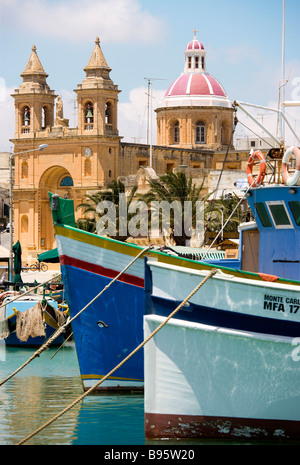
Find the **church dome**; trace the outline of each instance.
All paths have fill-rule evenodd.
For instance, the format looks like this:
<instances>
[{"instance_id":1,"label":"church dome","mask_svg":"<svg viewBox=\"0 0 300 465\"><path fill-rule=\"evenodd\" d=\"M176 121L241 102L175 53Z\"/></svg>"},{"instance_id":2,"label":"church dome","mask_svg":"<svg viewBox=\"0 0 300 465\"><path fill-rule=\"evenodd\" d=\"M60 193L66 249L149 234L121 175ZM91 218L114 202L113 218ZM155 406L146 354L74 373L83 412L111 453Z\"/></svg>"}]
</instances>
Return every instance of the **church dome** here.
<instances>
[{"instance_id":1,"label":"church dome","mask_svg":"<svg viewBox=\"0 0 300 465\"><path fill-rule=\"evenodd\" d=\"M190 106L214 106L231 107L231 103L227 96L225 91L221 84L212 76L206 70L206 52L202 43L198 40L194 30L194 38L187 46L185 50L185 64L184 71L169 87L163 99L159 104L159 108L165 107Z\"/></svg>"},{"instance_id":2,"label":"church dome","mask_svg":"<svg viewBox=\"0 0 300 465\"><path fill-rule=\"evenodd\" d=\"M203 44L196 39L195 39L188 43L186 50L204 50L204 48Z\"/></svg>"}]
</instances>

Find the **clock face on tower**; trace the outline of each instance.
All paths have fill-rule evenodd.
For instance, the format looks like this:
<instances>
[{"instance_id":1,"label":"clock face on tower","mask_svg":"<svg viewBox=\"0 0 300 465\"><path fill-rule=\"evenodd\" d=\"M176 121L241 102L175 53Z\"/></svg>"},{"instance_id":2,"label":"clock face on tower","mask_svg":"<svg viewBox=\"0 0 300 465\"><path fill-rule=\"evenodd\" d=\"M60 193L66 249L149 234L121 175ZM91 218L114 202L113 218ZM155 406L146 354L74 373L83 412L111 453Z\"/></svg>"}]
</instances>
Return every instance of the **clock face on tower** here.
<instances>
[{"instance_id":1,"label":"clock face on tower","mask_svg":"<svg viewBox=\"0 0 300 465\"><path fill-rule=\"evenodd\" d=\"M86 149L85 147L85 156L89 157L91 154L91 150L88 146Z\"/></svg>"}]
</instances>

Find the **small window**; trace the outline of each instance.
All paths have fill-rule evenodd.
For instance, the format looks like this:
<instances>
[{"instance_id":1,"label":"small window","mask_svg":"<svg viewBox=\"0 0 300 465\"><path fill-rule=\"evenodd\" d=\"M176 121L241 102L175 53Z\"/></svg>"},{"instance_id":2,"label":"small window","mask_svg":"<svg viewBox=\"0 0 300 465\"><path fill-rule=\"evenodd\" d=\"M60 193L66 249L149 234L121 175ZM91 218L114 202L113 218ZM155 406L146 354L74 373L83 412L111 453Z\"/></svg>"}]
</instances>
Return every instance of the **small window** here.
<instances>
[{"instance_id":1,"label":"small window","mask_svg":"<svg viewBox=\"0 0 300 465\"><path fill-rule=\"evenodd\" d=\"M90 102L88 102L85 106L84 115L85 113L85 130L91 130L93 129L94 117L94 113L93 104Z\"/></svg>"},{"instance_id":2,"label":"small window","mask_svg":"<svg viewBox=\"0 0 300 465\"><path fill-rule=\"evenodd\" d=\"M266 202L267 206L272 217L276 228L292 228L293 226L287 210L285 205L283 201L274 201L270 202Z\"/></svg>"},{"instance_id":3,"label":"small window","mask_svg":"<svg viewBox=\"0 0 300 465\"><path fill-rule=\"evenodd\" d=\"M23 116L23 125L25 126L29 126L30 124L30 110L28 106L27 105L24 109Z\"/></svg>"},{"instance_id":4,"label":"small window","mask_svg":"<svg viewBox=\"0 0 300 465\"><path fill-rule=\"evenodd\" d=\"M206 142L206 130L205 123L203 122L197 122L196 127L196 144L205 144Z\"/></svg>"},{"instance_id":5,"label":"small window","mask_svg":"<svg viewBox=\"0 0 300 465\"><path fill-rule=\"evenodd\" d=\"M177 122L179 121L175 122L174 127L174 144L179 143L180 139L179 128L179 122Z\"/></svg>"},{"instance_id":6,"label":"small window","mask_svg":"<svg viewBox=\"0 0 300 465\"><path fill-rule=\"evenodd\" d=\"M21 165L21 178L24 179L28 178L28 165L27 161L23 161Z\"/></svg>"},{"instance_id":7,"label":"small window","mask_svg":"<svg viewBox=\"0 0 300 465\"><path fill-rule=\"evenodd\" d=\"M292 201L288 203L290 204L289 205L291 210L295 221L298 227L299 225L300 227L300 202L298 201Z\"/></svg>"},{"instance_id":8,"label":"small window","mask_svg":"<svg viewBox=\"0 0 300 465\"><path fill-rule=\"evenodd\" d=\"M195 58L195 67L196 69L199 68L199 58L197 55Z\"/></svg>"},{"instance_id":9,"label":"small window","mask_svg":"<svg viewBox=\"0 0 300 465\"><path fill-rule=\"evenodd\" d=\"M257 212L261 222L264 227L272 227L272 224L270 219L266 208L264 204L262 203L256 203L255 206Z\"/></svg>"},{"instance_id":10,"label":"small window","mask_svg":"<svg viewBox=\"0 0 300 465\"><path fill-rule=\"evenodd\" d=\"M69 176L65 176L61 181L60 186L73 186L73 181L71 177Z\"/></svg>"},{"instance_id":11,"label":"small window","mask_svg":"<svg viewBox=\"0 0 300 465\"><path fill-rule=\"evenodd\" d=\"M191 67L192 60L190 55L188 58L188 68L192 68Z\"/></svg>"}]
</instances>

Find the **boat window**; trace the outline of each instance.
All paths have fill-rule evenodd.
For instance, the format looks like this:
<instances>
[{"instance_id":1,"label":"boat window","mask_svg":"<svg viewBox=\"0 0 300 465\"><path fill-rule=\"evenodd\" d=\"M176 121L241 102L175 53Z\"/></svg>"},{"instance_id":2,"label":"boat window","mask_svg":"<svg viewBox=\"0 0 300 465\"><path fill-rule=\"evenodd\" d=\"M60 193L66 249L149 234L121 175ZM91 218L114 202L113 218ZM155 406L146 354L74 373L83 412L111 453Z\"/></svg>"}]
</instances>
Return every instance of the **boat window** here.
<instances>
[{"instance_id":1,"label":"boat window","mask_svg":"<svg viewBox=\"0 0 300 465\"><path fill-rule=\"evenodd\" d=\"M290 204L289 205L291 210L294 218L297 225L300 226L300 202L298 201L292 201L288 203Z\"/></svg>"},{"instance_id":2,"label":"boat window","mask_svg":"<svg viewBox=\"0 0 300 465\"><path fill-rule=\"evenodd\" d=\"M257 212L261 221L262 225L265 227L272 227L272 223L268 214L266 207L265 207L264 203L256 203L255 206Z\"/></svg>"},{"instance_id":3,"label":"boat window","mask_svg":"<svg viewBox=\"0 0 300 465\"><path fill-rule=\"evenodd\" d=\"M292 228L293 226L285 205L283 201L269 201L271 202L266 202L267 206L272 217L276 228Z\"/></svg>"}]
</instances>

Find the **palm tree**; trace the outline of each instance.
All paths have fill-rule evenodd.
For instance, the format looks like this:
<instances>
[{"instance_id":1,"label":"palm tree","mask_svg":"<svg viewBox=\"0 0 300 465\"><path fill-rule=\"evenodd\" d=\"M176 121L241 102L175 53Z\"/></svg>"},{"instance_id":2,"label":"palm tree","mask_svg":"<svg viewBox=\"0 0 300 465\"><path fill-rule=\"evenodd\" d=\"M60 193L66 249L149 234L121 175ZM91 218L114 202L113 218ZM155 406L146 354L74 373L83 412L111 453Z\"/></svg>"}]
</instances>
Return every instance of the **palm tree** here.
<instances>
[{"instance_id":1,"label":"palm tree","mask_svg":"<svg viewBox=\"0 0 300 465\"><path fill-rule=\"evenodd\" d=\"M192 236L192 228L196 228L196 220L200 202L204 203L210 195L200 196L204 183L204 178L199 188L193 183L192 178L187 178L184 172L180 172L176 173L170 172L160 177L158 181L149 179L150 191L139 197L150 206L150 210L151 220L156 217L160 229L163 233L164 225L164 211L160 208L162 204L173 208L168 210L169 216L169 223L170 230L174 233L173 237L176 245L186 245L186 241Z\"/></svg>"},{"instance_id":2,"label":"palm tree","mask_svg":"<svg viewBox=\"0 0 300 465\"><path fill-rule=\"evenodd\" d=\"M207 232L218 233L224 226L223 232L238 233L238 226L244 219L243 207L239 205L240 199L237 195L233 193L226 197L222 196L218 199L216 199L210 202L207 207L206 212L209 217L207 221ZM221 234L219 240L220 240L222 236Z\"/></svg>"},{"instance_id":3,"label":"palm tree","mask_svg":"<svg viewBox=\"0 0 300 465\"><path fill-rule=\"evenodd\" d=\"M107 226L105 219L106 213L98 207L113 206L113 214L110 215L111 225L114 234L110 236L118 240L124 241L129 237L127 224L121 223L125 218L119 214L120 210L120 195L125 193L125 185L119 180L117 181L113 181L108 185L106 189L96 192L95 194L86 196L88 201L78 205L77 209L84 208L84 215L89 215L89 217L78 220L77 224L80 229L87 229L86 225L88 221L88 228L93 224L93 230L90 232L97 232L99 235L106 234ZM128 196L126 196L126 207L128 212L129 206L133 200L137 187L138 186L134 186ZM126 221L130 221L131 215L128 215L128 219L126 215ZM104 221L98 221L102 219Z\"/></svg>"}]
</instances>

